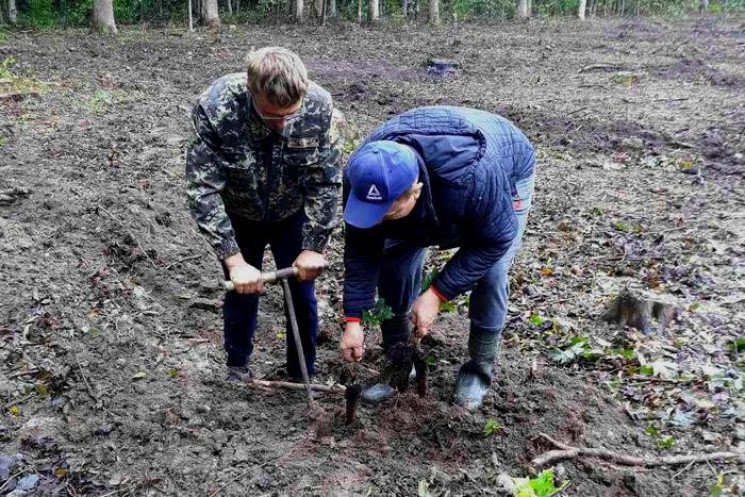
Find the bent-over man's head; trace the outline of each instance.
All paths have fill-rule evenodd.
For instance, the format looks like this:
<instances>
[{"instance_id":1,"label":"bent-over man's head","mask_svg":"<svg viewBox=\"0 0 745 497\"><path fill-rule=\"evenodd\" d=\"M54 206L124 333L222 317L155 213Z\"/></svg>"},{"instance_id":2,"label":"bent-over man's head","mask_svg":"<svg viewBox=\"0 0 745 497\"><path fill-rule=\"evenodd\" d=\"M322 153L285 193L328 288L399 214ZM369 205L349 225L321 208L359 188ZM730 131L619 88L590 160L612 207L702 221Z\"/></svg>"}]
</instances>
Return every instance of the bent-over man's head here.
<instances>
[{"instance_id":1,"label":"bent-over man's head","mask_svg":"<svg viewBox=\"0 0 745 497\"><path fill-rule=\"evenodd\" d=\"M351 225L360 228L370 228L384 221L404 218L412 212L421 193L423 185L418 179L418 165L414 149L391 141L378 141L366 144L351 157L346 170L347 177L351 186L351 190L344 213L345 221Z\"/></svg>"},{"instance_id":2,"label":"bent-over man's head","mask_svg":"<svg viewBox=\"0 0 745 497\"><path fill-rule=\"evenodd\" d=\"M309 84L307 69L296 53L281 47L265 47L250 53L246 59L247 83L254 108L267 127L274 130L281 131L289 121L296 117Z\"/></svg>"}]
</instances>

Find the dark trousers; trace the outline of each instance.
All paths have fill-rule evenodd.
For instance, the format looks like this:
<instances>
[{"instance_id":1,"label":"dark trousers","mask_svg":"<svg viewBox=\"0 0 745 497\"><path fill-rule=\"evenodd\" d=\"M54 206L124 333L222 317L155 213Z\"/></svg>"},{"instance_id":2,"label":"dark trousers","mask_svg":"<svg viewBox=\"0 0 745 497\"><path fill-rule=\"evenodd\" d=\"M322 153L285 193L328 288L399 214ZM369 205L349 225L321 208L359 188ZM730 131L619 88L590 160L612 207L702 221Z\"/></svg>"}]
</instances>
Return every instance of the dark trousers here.
<instances>
[{"instance_id":1,"label":"dark trousers","mask_svg":"<svg viewBox=\"0 0 745 497\"><path fill-rule=\"evenodd\" d=\"M254 222L231 218L231 222L242 254L247 263L261 270L265 247L268 243L278 268L290 267L302 250L302 227L306 218L302 211L285 220L274 223ZM255 295L242 295L232 291L226 293L223 307L225 348L228 360L228 366L246 366L253 349L253 339L256 328L259 296ZM315 372L316 345L318 322L314 282L300 282L293 277L289 282L309 375ZM285 308L286 323L287 363L288 376L296 378L302 377L293 336Z\"/></svg>"}]
</instances>

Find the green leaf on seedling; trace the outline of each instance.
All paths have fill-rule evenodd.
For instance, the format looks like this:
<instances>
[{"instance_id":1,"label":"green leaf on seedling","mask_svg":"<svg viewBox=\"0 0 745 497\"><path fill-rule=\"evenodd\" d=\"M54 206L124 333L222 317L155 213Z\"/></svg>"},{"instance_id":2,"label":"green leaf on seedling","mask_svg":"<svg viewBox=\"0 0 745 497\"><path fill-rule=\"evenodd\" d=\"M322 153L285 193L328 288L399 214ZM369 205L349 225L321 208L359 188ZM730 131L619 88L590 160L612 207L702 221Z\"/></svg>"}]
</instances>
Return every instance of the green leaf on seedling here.
<instances>
[{"instance_id":1,"label":"green leaf on seedling","mask_svg":"<svg viewBox=\"0 0 745 497\"><path fill-rule=\"evenodd\" d=\"M286 337L286 332L284 331L280 331L276 332L276 337L281 340L285 339Z\"/></svg>"},{"instance_id":2,"label":"green leaf on seedling","mask_svg":"<svg viewBox=\"0 0 745 497\"><path fill-rule=\"evenodd\" d=\"M168 367L168 374L171 379L175 379L178 375L179 374L179 370L178 369L174 367L170 367L169 369Z\"/></svg>"},{"instance_id":3,"label":"green leaf on seedling","mask_svg":"<svg viewBox=\"0 0 745 497\"><path fill-rule=\"evenodd\" d=\"M432 356L431 354L426 356L425 361L428 366L434 366L436 363L436 359L433 354Z\"/></svg>"},{"instance_id":4,"label":"green leaf on seedling","mask_svg":"<svg viewBox=\"0 0 745 497\"><path fill-rule=\"evenodd\" d=\"M660 433L658 428L652 425L650 425L645 428L646 433L650 435L650 436L657 437Z\"/></svg>"},{"instance_id":5,"label":"green leaf on seedling","mask_svg":"<svg viewBox=\"0 0 745 497\"><path fill-rule=\"evenodd\" d=\"M559 493L569 484L569 480L564 480L559 487L556 486L555 481L554 469L550 468L538 474L536 478L528 479L516 479L516 497L551 497Z\"/></svg>"},{"instance_id":6,"label":"green leaf on seedling","mask_svg":"<svg viewBox=\"0 0 745 497\"><path fill-rule=\"evenodd\" d=\"M97 337L101 336L102 332L102 330L98 328L94 327L92 327L88 329L88 334L92 337Z\"/></svg>"},{"instance_id":7,"label":"green leaf on seedling","mask_svg":"<svg viewBox=\"0 0 745 497\"><path fill-rule=\"evenodd\" d=\"M644 365L639 368L639 373L644 375L651 376L654 374L654 368L650 365Z\"/></svg>"},{"instance_id":8,"label":"green leaf on seedling","mask_svg":"<svg viewBox=\"0 0 745 497\"><path fill-rule=\"evenodd\" d=\"M673 437L669 435L662 438L656 442L657 447L662 449L666 449L670 448L675 445L675 441Z\"/></svg>"},{"instance_id":9,"label":"green leaf on seedling","mask_svg":"<svg viewBox=\"0 0 745 497\"><path fill-rule=\"evenodd\" d=\"M457 310L457 306L454 302L450 301L441 301L439 307L439 311L444 313L453 312Z\"/></svg>"},{"instance_id":10,"label":"green leaf on seedling","mask_svg":"<svg viewBox=\"0 0 745 497\"><path fill-rule=\"evenodd\" d=\"M545 319L539 315L534 313L530 315L529 322L530 324L538 326L542 325L545 321Z\"/></svg>"},{"instance_id":11,"label":"green leaf on seedling","mask_svg":"<svg viewBox=\"0 0 745 497\"><path fill-rule=\"evenodd\" d=\"M710 489L709 493L709 497L719 497L723 495L725 490L724 474L720 473L717 476L717 483Z\"/></svg>"},{"instance_id":12,"label":"green leaf on seedling","mask_svg":"<svg viewBox=\"0 0 745 497\"><path fill-rule=\"evenodd\" d=\"M392 318L394 316L392 308L386 304L384 299L378 299L372 309L364 310L362 318L362 325L366 327L374 327L379 326L382 322Z\"/></svg>"},{"instance_id":13,"label":"green leaf on seedling","mask_svg":"<svg viewBox=\"0 0 745 497\"><path fill-rule=\"evenodd\" d=\"M145 371L141 370L139 371L133 375L132 380L139 380L144 379L147 375L147 373Z\"/></svg>"},{"instance_id":14,"label":"green leaf on seedling","mask_svg":"<svg viewBox=\"0 0 745 497\"><path fill-rule=\"evenodd\" d=\"M633 359L636 355L636 351L633 349L622 349L618 351L618 355L628 359Z\"/></svg>"},{"instance_id":15,"label":"green leaf on seedling","mask_svg":"<svg viewBox=\"0 0 745 497\"><path fill-rule=\"evenodd\" d=\"M697 310L700 306L700 303L696 302L693 302L688 308L688 310L692 312Z\"/></svg>"},{"instance_id":16,"label":"green leaf on seedling","mask_svg":"<svg viewBox=\"0 0 745 497\"><path fill-rule=\"evenodd\" d=\"M503 429L493 418L489 418L482 429L482 435L486 437L493 435L497 433Z\"/></svg>"},{"instance_id":17,"label":"green leaf on seedling","mask_svg":"<svg viewBox=\"0 0 745 497\"><path fill-rule=\"evenodd\" d=\"M629 228L629 226L625 223L621 221L619 221L615 223L614 226L617 230L623 231L627 231Z\"/></svg>"},{"instance_id":18,"label":"green leaf on seedling","mask_svg":"<svg viewBox=\"0 0 745 497\"><path fill-rule=\"evenodd\" d=\"M36 384L34 388L38 396L42 398L46 398L49 395L47 386L45 384L39 383L41 384Z\"/></svg>"},{"instance_id":19,"label":"green leaf on seedling","mask_svg":"<svg viewBox=\"0 0 745 497\"><path fill-rule=\"evenodd\" d=\"M730 344L730 349L735 352L739 353L745 351L745 337L739 337L734 339L733 339L731 343Z\"/></svg>"}]
</instances>

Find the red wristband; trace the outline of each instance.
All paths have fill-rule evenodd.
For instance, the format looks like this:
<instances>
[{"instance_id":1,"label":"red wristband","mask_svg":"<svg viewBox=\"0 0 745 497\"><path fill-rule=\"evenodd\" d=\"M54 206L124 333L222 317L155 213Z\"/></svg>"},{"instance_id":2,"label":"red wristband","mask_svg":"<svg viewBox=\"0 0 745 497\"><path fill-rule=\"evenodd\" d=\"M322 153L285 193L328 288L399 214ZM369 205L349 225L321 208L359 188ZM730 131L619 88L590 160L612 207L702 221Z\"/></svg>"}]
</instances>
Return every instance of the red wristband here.
<instances>
[{"instance_id":1,"label":"red wristband","mask_svg":"<svg viewBox=\"0 0 745 497\"><path fill-rule=\"evenodd\" d=\"M346 317L344 318L345 322L352 322L361 323L361 318L355 317Z\"/></svg>"},{"instance_id":2,"label":"red wristband","mask_svg":"<svg viewBox=\"0 0 745 497\"><path fill-rule=\"evenodd\" d=\"M429 287L438 298L442 301L448 301L449 299L443 295L436 289L434 285L432 285Z\"/></svg>"}]
</instances>

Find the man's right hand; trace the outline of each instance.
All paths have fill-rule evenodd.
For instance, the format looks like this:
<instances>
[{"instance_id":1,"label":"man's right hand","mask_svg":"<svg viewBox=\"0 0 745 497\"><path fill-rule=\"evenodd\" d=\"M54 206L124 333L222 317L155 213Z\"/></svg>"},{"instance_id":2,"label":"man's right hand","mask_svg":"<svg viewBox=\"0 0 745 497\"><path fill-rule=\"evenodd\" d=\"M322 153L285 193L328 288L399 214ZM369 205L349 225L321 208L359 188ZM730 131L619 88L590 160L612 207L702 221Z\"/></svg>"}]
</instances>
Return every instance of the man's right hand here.
<instances>
[{"instance_id":1,"label":"man's right hand","mask_svg":"<svg viewBox=\"0 0 745 497\"><path fill-rule=\"evenodd\" d=\"M237 253L225 259L224 262L229 272L230 278L235 288L235 291L240 294L258 294L264 292L264 284L259 270L245 262L241 254Z\"/></svg>"},{"instance_id":2,"label":"man's right hand","mask_svg":"<svg viewBox=\"0 0 745 497\"><path fill-rule=\"evenodd\" d=\"M340 343L340 348L345 359L350 362L359 362L363 356L364 350L364 333L360 323L351 321L346 323L345 330Z\"/></svg>"}]
</instances>

